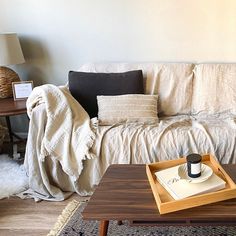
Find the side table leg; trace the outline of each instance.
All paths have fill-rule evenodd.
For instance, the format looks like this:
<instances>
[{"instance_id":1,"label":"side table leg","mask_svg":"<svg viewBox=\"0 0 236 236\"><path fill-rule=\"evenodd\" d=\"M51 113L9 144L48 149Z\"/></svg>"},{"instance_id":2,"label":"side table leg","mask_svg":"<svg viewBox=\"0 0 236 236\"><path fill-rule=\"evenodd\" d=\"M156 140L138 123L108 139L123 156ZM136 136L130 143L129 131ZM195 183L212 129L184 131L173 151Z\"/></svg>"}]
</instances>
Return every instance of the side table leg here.
<instances>
[{"instance_id":1,"label":"side table leg","mask_svg":"<svg viewBox=\"0 0 236 236\"><path fill-rule=\"evenodd\" d=\"M13 138L11 126L10 120L9 116L6 116L6 121L9 134L10 141L13 143Z\"/></svg>"},{"instance_id":2,"label":"side table leg","mask_svg":"<svg viewBox=\"0 0 236 236\"><path fill-rule=\"evenodd\" d=\"M108 220L103 220L105 221L100 221L99 234L99 236L107 236L107 234L109 222Z\"/></svg>"}]
</instances>

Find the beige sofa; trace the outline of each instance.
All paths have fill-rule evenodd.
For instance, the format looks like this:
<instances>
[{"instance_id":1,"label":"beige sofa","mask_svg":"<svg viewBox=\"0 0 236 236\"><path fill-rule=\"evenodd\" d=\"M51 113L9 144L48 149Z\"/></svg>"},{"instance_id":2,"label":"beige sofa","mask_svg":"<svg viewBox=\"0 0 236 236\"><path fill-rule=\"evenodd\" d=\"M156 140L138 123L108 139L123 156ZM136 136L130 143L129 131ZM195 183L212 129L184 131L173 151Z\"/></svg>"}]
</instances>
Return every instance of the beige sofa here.
<instances>
[{"instance_id":1,"label":"beige sofa","mask_svg":"<svg viewBox=\"0 0 236 236\"><path fill-rule=\"evenodd\" d=\"M236 153L235 149L236 137L236 126L235 122L236 108L236 64L200 64L196 65L188 63L109 63L105 64L86 64L81 67L79 71L88 72L121 72L138 69L142 69L145 80L145 94L159 94L158 112L159 123L150 125L138 123L130 123L116 124L112 126L97 126L96 138L91 149L95 158L84 161L84 167L79 179L73 183L69 176L65 175L62 170L59 163L54 160L47 159L44 163L36 162L30 164L31 168L28 168L28 173L33 177L32 173L40 169L42 176L38 181L37 186L31 186L31 190L36 191L40 194L40 188L43 189L41 198L45 199L50 198L56 200L63 200L67 195L64 194L65 191L75 191L82 195L91 194L95 185L98 184L107 167L112 164L128 164L132 163L137 164L154 162L179 158L194 152L202 154L209 153L213 155L222 163L236 163ZM38 118L43 113L39 109L35 111ZM27 156L25 160L36 159L39 157Z\"/></svg>"}]
</instances>

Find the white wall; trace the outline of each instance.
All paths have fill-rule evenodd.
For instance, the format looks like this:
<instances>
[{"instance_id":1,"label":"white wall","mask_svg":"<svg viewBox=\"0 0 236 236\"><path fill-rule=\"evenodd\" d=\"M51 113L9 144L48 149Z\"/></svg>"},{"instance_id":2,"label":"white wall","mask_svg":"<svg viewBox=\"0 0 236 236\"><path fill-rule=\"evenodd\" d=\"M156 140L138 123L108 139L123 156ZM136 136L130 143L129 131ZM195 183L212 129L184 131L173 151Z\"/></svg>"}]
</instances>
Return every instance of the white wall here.
<instances>
[{"instance_id":1,"label":"white wall","mask_svg":"<svg viewBox=\"0 0 236 236\"><path fill-rule=\"evenodd\" d=\"M0 32L9 31L17 32L21 38L23 49L27 58L27 63L23 66L16 66L26 77L41 82L58 84L65 83L67 79L67 74L70 69L77 69L83 62L100 61L191 61L195 62L208 61L236 61L236 0L230 0L115 0L12 0L0 0Z\"/></svg>"},{"instance_id":2,"label":"white wall","mask_svg":"<svg viewBox=\"0 0 236 236\"><path fill-rule=\"evenodd\" d=\"M96 61L161 61L222 62L236 62L236 0L230 0L39 0L0 0L0 32L17 32L20 37L23 49L27 62L23 65L16 66L16 69L24 80L33 79L35 84L47 83L64 84L67 80L68 71L78 69L82 63Z\"/></svg>"}]
</instances>

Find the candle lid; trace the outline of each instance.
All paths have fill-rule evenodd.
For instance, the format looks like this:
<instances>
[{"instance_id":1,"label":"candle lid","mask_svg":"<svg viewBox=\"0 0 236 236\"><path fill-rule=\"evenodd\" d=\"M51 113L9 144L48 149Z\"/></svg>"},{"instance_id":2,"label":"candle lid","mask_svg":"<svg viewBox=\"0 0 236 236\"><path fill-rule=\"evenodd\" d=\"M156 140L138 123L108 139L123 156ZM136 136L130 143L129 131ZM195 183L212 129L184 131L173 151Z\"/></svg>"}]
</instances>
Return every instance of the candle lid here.
<instances>
[{"instance_id":1,"label":"candle lid","mask_svg":"<svg viewBox=\"0 0 236 236\"><path fill-rule=\"evenodd\" d=\"M193 154L189 154L186 159L187 159L187 162L194 163L202 162L201 161L202 158L200 154L194 153Z\"/></svg>"}]
</instances>

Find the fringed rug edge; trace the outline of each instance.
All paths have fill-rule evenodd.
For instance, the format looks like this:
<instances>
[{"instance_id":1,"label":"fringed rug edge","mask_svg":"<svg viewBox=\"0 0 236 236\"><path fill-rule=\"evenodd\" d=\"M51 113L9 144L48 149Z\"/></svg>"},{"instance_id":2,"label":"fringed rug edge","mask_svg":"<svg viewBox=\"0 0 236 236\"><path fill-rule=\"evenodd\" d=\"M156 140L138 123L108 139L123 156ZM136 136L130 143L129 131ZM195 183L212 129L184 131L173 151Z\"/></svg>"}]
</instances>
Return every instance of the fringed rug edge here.
<instances>
[{"instance_id":1,"label":"fringed rug edge","mask_svg":"<svg viewBox=\"0 0 236 236\"><path fill-rule=\"evenodd\" d=\"M59 216L56 222L53 227L50 231L48 235L46 236L55 236L59 235L61 231L71 218L76 210L78 209L81 203L75 200L74 200L67 204L67 205Z\"/></svg>"}]
</instances>

